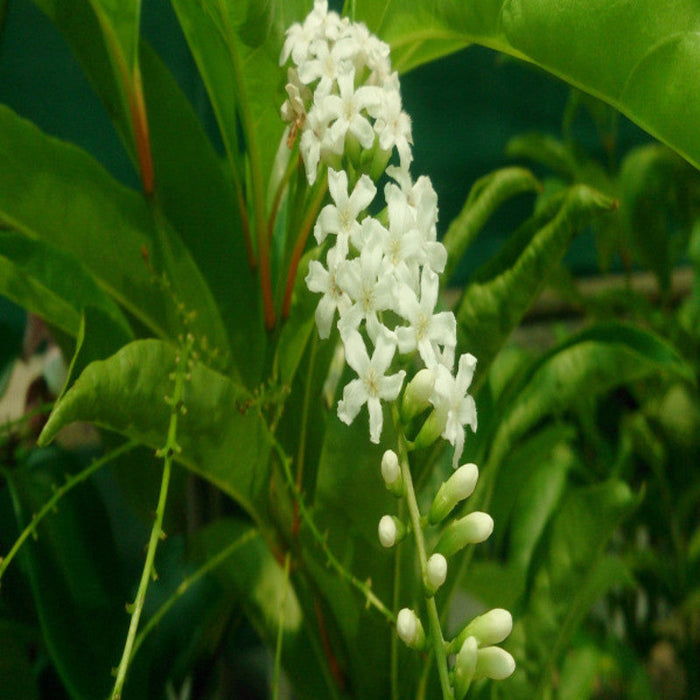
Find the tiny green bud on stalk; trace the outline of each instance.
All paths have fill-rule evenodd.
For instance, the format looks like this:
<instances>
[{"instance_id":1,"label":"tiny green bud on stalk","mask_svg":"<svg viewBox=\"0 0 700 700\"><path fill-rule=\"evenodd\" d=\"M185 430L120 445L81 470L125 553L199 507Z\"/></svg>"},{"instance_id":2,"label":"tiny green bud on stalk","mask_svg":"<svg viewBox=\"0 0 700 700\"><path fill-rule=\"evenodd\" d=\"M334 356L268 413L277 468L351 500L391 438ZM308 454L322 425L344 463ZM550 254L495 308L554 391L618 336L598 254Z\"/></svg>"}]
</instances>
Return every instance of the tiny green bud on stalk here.
<instances>
[{"instance_id":1,"label":"tiny green bud on stalk","mask_svg":"<svg viewBox=\"0 0 700 700\"><path fill-rule=\"evenodd\" d=\"M424 650L426 646L426 639L422 623L413 610L407 608L403 608L398 612L396 627L398 635L405 644L411 648L420 651Z\"/></svg>"},{"instance_id":2,"label":"tiny green bud on stalk","mask_svg":"<svg viewBox=\"0 0 700 700\"><path fill-rule=\"evenodd\" d=\"M472 637L476 639L479 647L485 647L499 644L512 632L513 622L511 613L505 609L495 608L473 619L457 636L449 645L449 651L453 653L457 651L468 637Z\"/></svg>"},{"instance_id":3,"label":"tiny green bud on stalk","mask_svg":"<svg viewBox=\"0 0 700 700\"><path fill-rule=\"evenodd\" d=\"M403 395L400 412L402 423L409 424L410 420L425 410L430 406L429 400L434 389L435 381L435 376L433 371L427 368L422 368L408 384Z\"/></svg>"},{"instance_id":4,"label":"tiny green bud on stalk","mask_svg":"<svg viewBox=\"0 0 700 700\"><path fill-rule=\"evenodd\" d=\"M489 678L495 680L502 680L509 677L515 671L515 662L512 656L508 652L497 646L490 646L477 651L477 661L474 679Z\"/></svg>"},{"instance_id":5,"label":"tiny green bud on stalk","mask_svg":"<svg viewBox=\"0 0 700 700\"><path fill-rule=\"evenodd\" d=\"M380 519L378 527L378 534L380 542L384 548L388 548L392 547L403 539L406 533L406 527L399 519L394 516L385 515Z\"/></svg>"},{"instance_id":6,"label":"tiny green bud on stalk","mask_svg":"<svg viewBox=\"0 0 700 700\"><path fill-rule=\"evenodd\" d=\"M479 474L478 469L475 464L464 464L452 474L450 478L441 485L431 507L428 517L429 524L435 525L444 520L458 503L471 495L475 488Z\"/></svg>"},{"instance_id":7,"label":"tiny green bud on stalk","mask_svg":"<svg viewBox=\"0 0 700 700\"><path fill-rule=\"evenodd\" d=\"M447 574L447 561L443 555L439 553L434 553L427 561L425 586L427 596L433 596L437 591L445 582Z\"/></svg>"},{"instance_id":8,"label":"tiny green bud on stalk","mask_svg":"<svg viewBox=\"0 0 700 700\"><path fill-rule=\"evenodd\" d=\"M445 530L439 540L435 550L447 557L452 556L469 544L476 544L484 541L493 533L494 522L489 514L481 512L473 512L461 519L450 524Z\"/></svg>"},{"instance_id":9,"label":"tiny green bud on stalk","mask_svg":"<svg viewBox=\"0 0 700 700\"><path fill-rule=\"evenodd\" d=\"M456 700L462 700L466 695L476 672L478 650L476 638L468 637L462 645L456 657L454 668L454 689Z\"/></svg>"}]
</instances>

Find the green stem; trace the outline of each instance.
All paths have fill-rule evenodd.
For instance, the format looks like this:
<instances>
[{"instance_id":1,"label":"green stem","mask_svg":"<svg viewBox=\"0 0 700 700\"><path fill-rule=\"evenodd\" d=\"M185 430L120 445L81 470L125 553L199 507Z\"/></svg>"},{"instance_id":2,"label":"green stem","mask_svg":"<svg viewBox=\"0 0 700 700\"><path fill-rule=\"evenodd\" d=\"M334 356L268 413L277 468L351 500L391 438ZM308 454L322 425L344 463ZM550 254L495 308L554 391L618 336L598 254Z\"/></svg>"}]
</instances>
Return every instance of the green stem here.
<instances>
[{"instance_id":1,"label":"green stem","mask_svg":"<svg viewBox=\"0 0 700 700\"><path fill-rule=\"evenodd\" d=\"M43 506L38 513L33 516L31 522L24 529L7 555L0 559L0 581L10 563L29 536L35 533L38 526L45 516L54 510L59 500L76 486L84 481L94 473L109 462L135 447L137 443L134 441L130 441L100 458L78 473L70 476L62 486L55 490L52 496Z\"/></svg>"},{"instance_id":2,"label":"green stem","mask_svg":"<svg viewBox=\"0 0 700 700\"><path fill-rule=\"evenodd\" d=\"M252 528L210 559L192 574L183 580L173 594L162 604L158 610L148 621L136 637L131 655L135 657L139 649L147 637L175 604L195 583L223 563L237 550L249 542L255 537L260 535L256 529Z\"/></svg>"},{"instance_id":3,"label":"green stem","mask_svg":"<svg viewBox=\"0 0 700 700\"><path fill-rule=\"evenodd\" d=\"M325 539L316 526L297 489L290 467L290 460L280 445L275 440L275 446L282 464L285 477L298 505L302 518L316 541L323 551L327 560L327 564L349 583L363 594L368 604L380 612L390 624L395 625L396 618L392 611L373 593L369 584L361 581L343 567L327 546Z\"/></svg>"},{"instance_id":4,"label":"green stem","mask_svg":"<svg viewBox=\"0 0 700 700\"><path fill-rule=\"evenodd\" d=\"M131 611L131 619L123 652L117 672L117 676L111 698L115 700L120 700L127 672L132 655L132 650L150 579L154 573L153 565L158 542L164 534L162 530L162 524L171 470L172 456L168 455L165 459L155 520L151 533L148 545L145 562L136 596L133 605L127 606Z\"/></svg>"},{"instance_id":5,"label":"green stem","mask_svg":"<svg viewBox=\"0 0 700 700\"><path fill-rule=\"evenodd\" d=\"M398 417L398 409L394 405L394 419L398 434L399 459L401 471L405 486L405 498L408 509L415 540L422 582L427 581L427 556L421 521L421 517L414 489L408 456L407 440L403 434ZM454 700L449 678L445 645L438 612L434 596L428 596L426 600L426 608L428 613L429 629L429 634L437 665L443 700Z\"/></svg>"},{"instance_id":6,"label":"green stem","mask_svg":"<svg viewBox=\"0 0 700 700\"><path fill-rule=\"evenodd\" d=\"M306 214L299 228L299 233L294 246L286 279L282 310L282 319L288 318L290 313L293 289L299 264L307 243L308 238L316 218L327 189L327 177L325 174L320 185L313 195Z\"/></svg>"},{"instance_id":7,"label":"green stem","mask_svg":"<svg viewBox=\"0 0 700 700\"><path fill-rule=\"evenodd\" d=\"M129 665L133 654L133 647L150 579L155 578L154 561L158 543L165 536L162 525L167 498L173 458L180 450L177 440L177 432L178 420L183 407L184 389L189 371L190 356L194 343L194 336L188 333L182 343L181 356L176 360L177 364L174 393L171 398L165 398L171 407L171 412L165 446L157 451L157 455L165 458L156 513L147 548L146 557L134 603L127 606L127 610L132 614L123 652L117 671L115 683L110 700L120 700Z\"/></svg>"}]
</instances>

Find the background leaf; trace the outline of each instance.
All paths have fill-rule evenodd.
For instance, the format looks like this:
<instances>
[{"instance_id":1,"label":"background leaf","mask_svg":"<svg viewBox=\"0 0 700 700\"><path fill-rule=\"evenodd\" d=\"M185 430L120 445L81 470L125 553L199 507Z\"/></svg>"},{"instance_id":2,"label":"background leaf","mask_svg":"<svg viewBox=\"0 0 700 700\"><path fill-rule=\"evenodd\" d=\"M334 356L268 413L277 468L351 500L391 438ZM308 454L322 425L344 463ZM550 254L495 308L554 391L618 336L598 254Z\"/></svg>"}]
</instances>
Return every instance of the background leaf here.
<instances>
[{"instance_id":1,"label":"background leaf","mask_svg":"<svg viewBox=\"0 0 700 700\"><path fill-rule=\"evenodd\" d=\"M548 201L541 210L510 238L502 251L479 270L466 288L457 308L458 336L461 347L469 349L479 360L478 373L483 378L489 364L541 291L549 275L563 257L574 234L580 230L594 214L612 208L612 200L583 185L576 185Z\"/></svg>"},{"instance_id":2,"label":"background leaf","mask_svg":"<svg viewBox=\"0 0 700 700\"><path fill-rule=\"evenodd\" d=\"M661 3L654 0L623 0L611 6L608 0L597 0L562 3L557 0L486 0L477 4L442 0L428 4L415 0L403 2L356 0L356 18L365 21L370 29L391 44L393 65L402 72L475 42L532 63L577 87L609 103L654 136L672 147L696 167L700 167L700 139L696 127L700 117L700 96L692 87L700 69L700 22L694 0L677 0Z\"/></svg>"}]
</instances>

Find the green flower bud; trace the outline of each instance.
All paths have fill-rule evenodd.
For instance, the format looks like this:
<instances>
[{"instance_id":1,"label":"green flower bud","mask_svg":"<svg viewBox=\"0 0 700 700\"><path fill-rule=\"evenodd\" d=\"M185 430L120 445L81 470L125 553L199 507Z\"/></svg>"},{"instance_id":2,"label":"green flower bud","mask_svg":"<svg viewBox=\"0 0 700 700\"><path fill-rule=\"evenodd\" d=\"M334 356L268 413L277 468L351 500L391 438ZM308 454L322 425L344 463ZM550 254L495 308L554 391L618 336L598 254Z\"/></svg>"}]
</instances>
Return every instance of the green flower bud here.
<instances>
[{"instance_id":1,"label":"green flower bud","mask_svg":"<svg viewBox=\"0 0 700 700\"><path fill-rule=\"evenodd\" d=\"M392 547L403 539L406 533L406 527L399 519L394 516L385 515L380 519L378 527L378 534L380 542L384 548L388 548Z\"/></svg>"},{"instance_id":2,"label":"green flower bud","mask_svg":"<svg viewBox=\"0 0 700 700\"><path fill-rule=\"evenodd\" d=\"M472 637L468 637L462 645L456 657L453 673L453 683L456 700L462 700L466 695L473 680L477 665L477 658L478 654L477 641Z\"/></svg>"},{"instance_id":3,"label":"green flower bud","mask_svg":"<svg viewBox=\"0 0 700 700\"><path fill-rule=\"evenodd\" d=\"M446 411L441 411L433 410L427 417L413 443L414 450L430 446L440 437L445 428L447 421L447 415Z\"/></svg>"},{"instance_id":4,"label":"green flower bud","mask_svg":"<svg viewBox=\"0 0 700 700\"><path fill-rule=\"evenodd\" d=\"M512 630L513 624L511 613L505 609L495 608L473 619L457 636L450 644L449 651L453 653L458 650L468 637L475 637L480 648L498 644L508 637Z\"/></svg>"},{"instance_id":5,"label":"green flower bud","mask_svg":"<svg viewBox=\"0 0 700 700\"><path fill-rule=\"evenodd\" d=\"M427 596L433 596L446 580L447 572L447 562L444 556L439 553L434 553L427 561L425 587Z\"/></svg>"},{"instance_id":6,"label":"green flower bud","mask_svg":"<svg viewBox=\"0 0 700 700\"><path fill-rule=\"evenodd\" d=\"M475 464L469 464L461 465L440 487L429 512L428 517L429 523L435 525L442 521L453 509L459 502L465 499L473 493L479 474L478 469Z\"/></svg>"},{"instance_id":7,"label":"green flower bud","mask_svg":"<svg viewBox=\"0 0 700 700\"><path fill-rule=\"evenodd\" d=\"M482 512L474 512L452 523L447 527L441 536L435 549L446 557L450 557L469 544L475 544L485 541L493 531L494 523L490 515Z\"/></svg>"},{"instance_id":8,"label":"green flower bud","mask_svg":"<svg viewBox=\"0 0 700 700\"><path fill-rule=\"evenodd\" d=\"M515 662L512 656L506 651L496 646L489 646L478 650L476 668L474 676L475 679L489 678L495 680L501 680L509 677L515 671Z\"/></svg>"},{"instance_id":9,"label":"green flower bud","mask_svg":"<svg viewBox=\"0 0 700 700\"><path fill-rule=\"evenodd\" d=\"M381 468L382 476L384 480L386 488L397 497L402 497L404 493L404 486L399 463L398 457L393 450L386 450L383 455L381 463Z\"/></svg>"},{"instance_id":10,"label":"green flower bud","mask_svg":"<svg viewBox=\"0 0 700 700\"><path fill-rule=\"evenodd\" d=\"M396 628L399 638L409 647L422 652L426 647L426 639L422 623L413 610L407 608L403 608L398 612Z\"/></svg>"},{"instance_id":11,"label":"green flower bud","mask_svg":"<svg viewBox=\"0 0 700 700\"><path fill-rule=\"evenodd\" d=\"M408 384L403 394L400 411L401 419L404 424L408 424L410 420L425 410L430 406L429 400L433 392L435 381L435 376L433 371L427 368L422 368Z\"/></svg>"}]
</instances>

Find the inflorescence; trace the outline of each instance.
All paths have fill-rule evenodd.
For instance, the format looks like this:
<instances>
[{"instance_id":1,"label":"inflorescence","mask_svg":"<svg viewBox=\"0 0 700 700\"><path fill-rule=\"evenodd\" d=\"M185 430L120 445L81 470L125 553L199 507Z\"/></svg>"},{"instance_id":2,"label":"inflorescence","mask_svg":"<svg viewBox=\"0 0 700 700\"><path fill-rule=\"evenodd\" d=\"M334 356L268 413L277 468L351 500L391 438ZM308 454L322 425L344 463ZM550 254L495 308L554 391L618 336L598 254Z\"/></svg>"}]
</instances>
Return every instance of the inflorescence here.
<instances>
[{"instance_id":1,"label":"inflorescence","mask_svg":"<svg viewBox=\"0 0 700 700\"><path fill-rule=\"evenodd\" d=\"M473 491L479 472L473 464L458 467L464 446L466 427L477 430L476 406L469 392L477 359L467 352L456 360L457 326L453 312L437 311L439 276L446 266L447 250L437 239L438 199L429 177L411 178L412 145L411 122L402 107L398 74L392 71L389 46L371 34L365 26L328 11L326 0L317 0L307 19L288 28L279 64L288 66L287 99L281 109L282 118L289 123L284 139L291 147L297 137L307 180L312 185L326 168L331 202L321 210L313 230L324 256L310 262L306 282L310 291L321 294L315 316L320 338L329 338L335 321L349 367L357 374L343 389L336 413L342 422L350 425L366 403L369 416L370 442L380 443L384 417L383 402L394 403L399 422L406 428L419 417L424 420L414 433L408 449L428 446L441 437L452 445L454 474L440 488L426 521L437 526ZM481 677L503 678L511 674L515 666L510 654L495 646L509 634L513 622L506 610L494 610L472 621L450 644L444 643L457 658L451 674L452 691L463 698L472 680ZM425 597L430 599L447 578L447 559L468 544L484 541L494 528L490 515L476 512L454 521L445 528L432 555L423 562ZM408 646L423 650L426 643L422 623L414 611L404 608L397 617L397 633ZM386 486L400 498L407 494L400 461L406 456L386 451L381 467ZM379 539L389 548L406 536L406 526L395 516L385 516L379 523ZM378 203L376 182L385 173L390 177L383 191L385 207ZM413 376L409 377L406 369L391 369L400 361ZM399 165L389 165L396 152Z\"/></svg>"}]
</instances>

